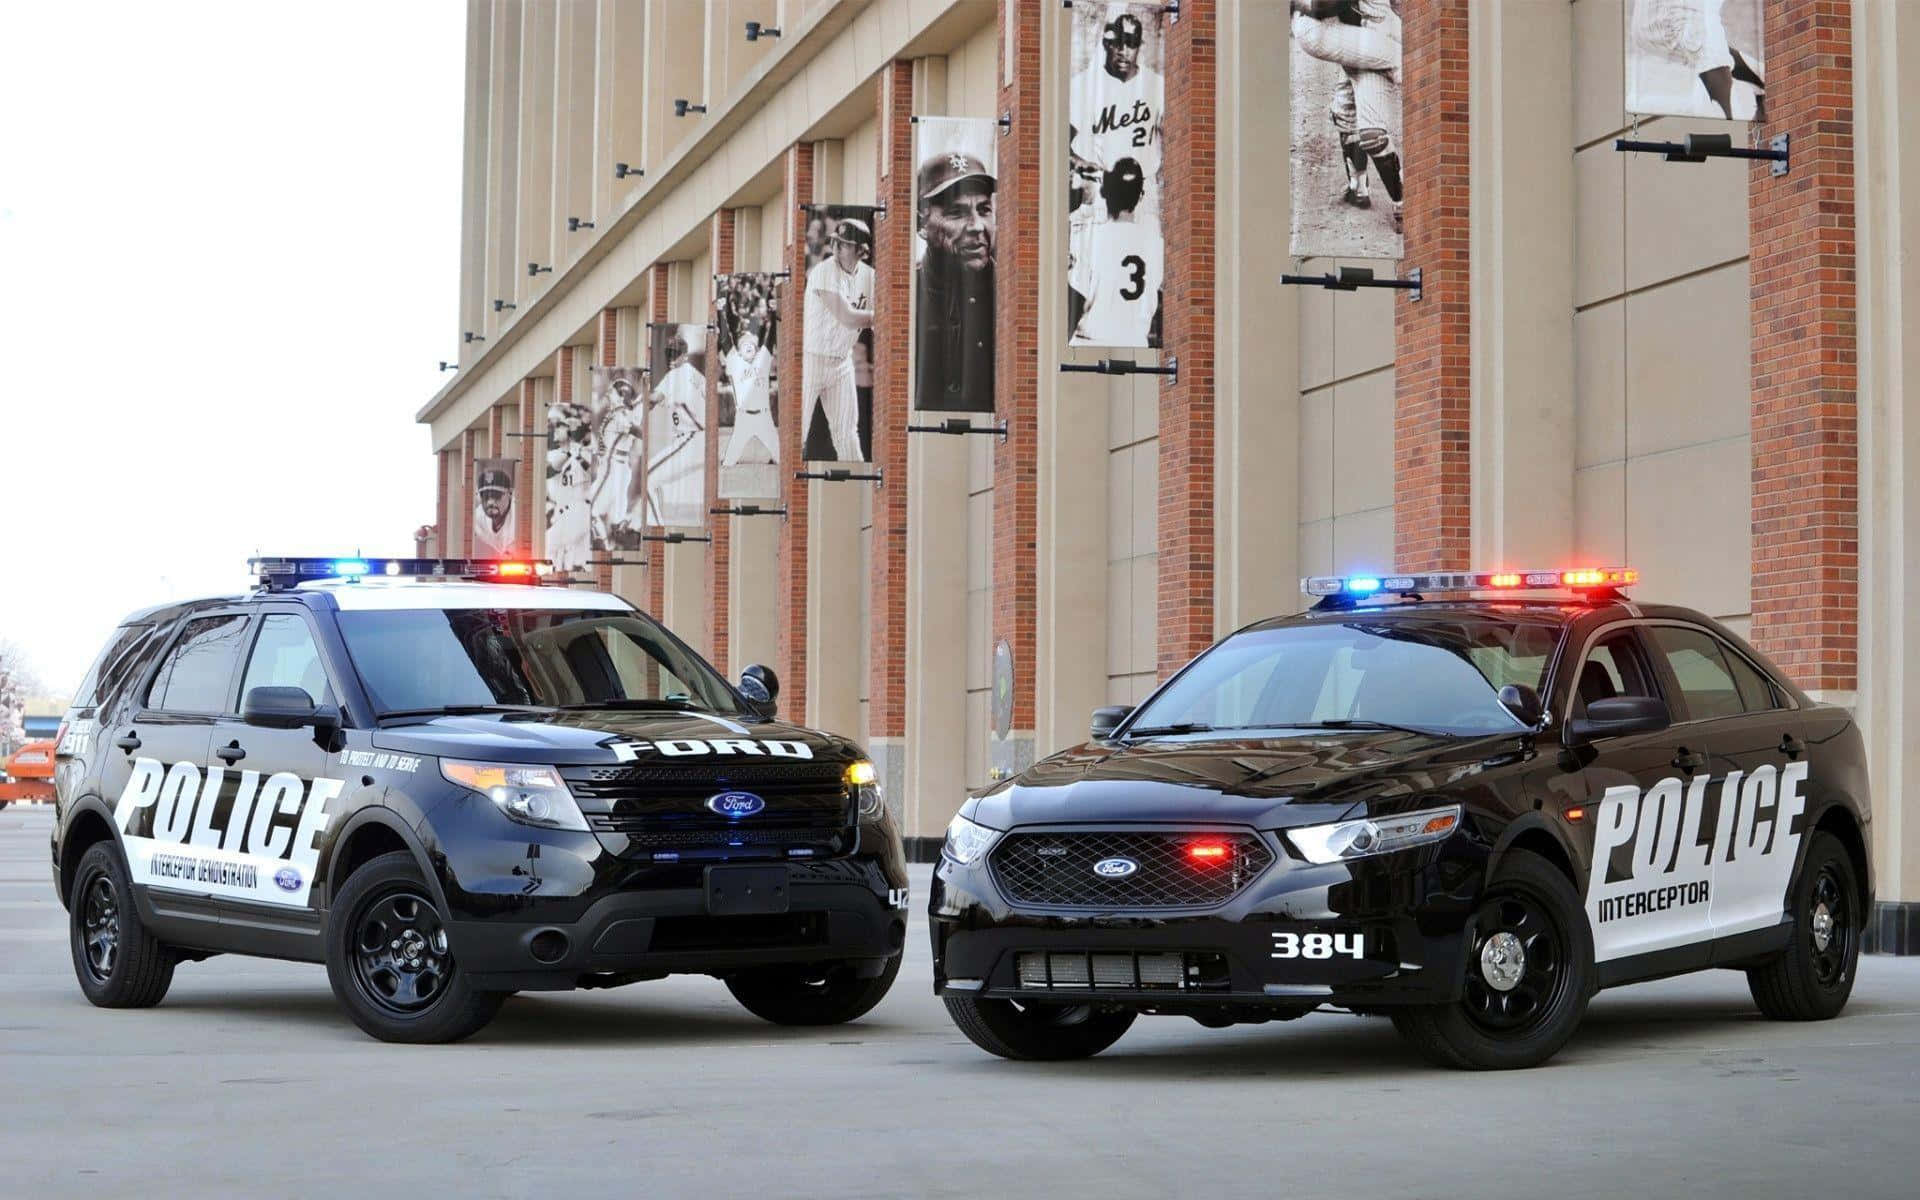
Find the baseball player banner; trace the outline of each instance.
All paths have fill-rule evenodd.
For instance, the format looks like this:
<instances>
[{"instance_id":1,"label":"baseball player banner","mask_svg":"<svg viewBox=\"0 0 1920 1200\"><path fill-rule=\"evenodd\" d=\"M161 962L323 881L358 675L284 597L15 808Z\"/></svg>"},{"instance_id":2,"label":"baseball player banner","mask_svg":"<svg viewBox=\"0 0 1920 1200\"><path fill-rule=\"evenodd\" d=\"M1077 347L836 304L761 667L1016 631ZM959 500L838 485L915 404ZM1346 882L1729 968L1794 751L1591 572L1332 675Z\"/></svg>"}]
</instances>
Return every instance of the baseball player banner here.
<instances>
[{"instance_id":1,"label":"baseball player banner","mask_svg":"<svg viewBox=\"0 0 1920 1200\"><path fill-rule=\"evenodd\" d=\"M646 387L646 370L632 367L594 367L590 369L590 389L585 446L588 466L583 496L592 550L604 552L639 549L644 526L640 504L644 437L642 405Z\"/></svg>"},{"instance_id":2,"label":"baseball player banner","mask_svg":"<svg viewBox=\"0 0 1920 1200\"><path fill-rule=\"evenodd\" d=\"M718 442L717 495L723 499L765 499L779 496L778 380L776 367L779 314L779 280L767 273L735 273L717 281L714 322L716 345L714 410Z\"/></svg>"},{"instance_id":3,"label":"baseball player banner","mask_svg":"<svg viewBox=\"0 0 1920 1200\"><path fill-rule=\"evenodd\" d=\"M996 123L987 118L920 117L916 122L914 154L917 165L915 188L916 228L915 409L945 412L992 412L994 408L995 328L995 261Z\"/></svg>"},{"instance_id":4,"label":"baseball player banner","mask_svg":"<svg viewBox=\"0 0 1920 1200\"><path fill-rule=\"evenodd\" d=\"M569 572L584 569L593 555L590 507L595 462L593 417L590 406L555 402L547 411L548 436L546 460L545 537L545 556L560 571Z\"/></svg>"},{"instance_id":5,"label":"baseball player banner","mask_svg":"<svg viewBox=\"0 0 1920 1200\"><path fill-rule=\"evenodd\" d=\"M818 206L810 211L806 234L807 269L804 281L803 456L808 461L871 463L874 331L872 327L875 277L872 261L875 209L867 206Z\"/></svg>"},{"instance_id":6,"label":"baseball player banner","mask_svg":"<svg viewBox=\"0 0 1920 1200\"><path fill-rule=\"evenodd\" d=\"M1073 7L1072 78L1069 107L1068 322L1070 345L1157 348L1161 345L1160 317L1165 253L1160 219L1164 28L1163 13L1158 5L1081 0Z\"/></svg>"},{"instance_id":7,"label":"baseball player banner","mask_svg":"<svg viewBox=\"0 0 1920 1200\"><path fill-rule=\"evenodd\" d=\"M705 525L705 442L708 411L705 361L708 348L708 328L703 324L653 324L650 373L653 389L648 398L644 434L644 483L646 524L660 527L700 527Z\"/></svg>"},{"instance_id":8,"label":"baseball player banner","mask_svg":"<svg viewBox=\"0 0 1920 1200\"><path fill-rule=\"evenodd\" d=\"M1765 121L1762 0L1627 0L1625 7L1625 108L1631 113L1757 121Z\"/></svg>"},{"instance_id":9,"label":"baseball player banner","mask_svg":"<svg viewBox=\"0 0 1920 1200\"><path fill-rule=\"evenodd\" d=\"M1400 152L1402 121L1400 0L1291 0L1292 206L1290 253L1297 257L1337 257L1399 259L1402 255L1403 167Z\"/></svg>"},{"instance_id":10,"label":"baseball player banner","mask_svg":"<svg viewBox=\"0 0 1920 1200\"><path fill-rule=\"evenodd\" d=\"M474 463L476 504L472 516L472 556L482 558L515 558L522 550L516 543L515 483L517 479L518 459L502 458L477 458Z\"/></svg>"}]
</instances>

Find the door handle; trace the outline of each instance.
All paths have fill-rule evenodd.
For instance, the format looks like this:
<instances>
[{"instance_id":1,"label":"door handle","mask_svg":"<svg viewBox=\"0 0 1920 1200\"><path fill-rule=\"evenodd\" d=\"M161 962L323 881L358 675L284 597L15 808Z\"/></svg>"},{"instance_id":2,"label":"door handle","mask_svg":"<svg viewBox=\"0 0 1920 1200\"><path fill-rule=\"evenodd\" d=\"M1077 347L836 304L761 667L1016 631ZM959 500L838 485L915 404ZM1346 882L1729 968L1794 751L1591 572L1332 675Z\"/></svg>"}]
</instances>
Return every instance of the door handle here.
<instances>
[{"instance_id":1,"label":"door handle","mask_svg":"<svg viewBox=\"0 0 1920 1200\"><path fill-rule=\"evenodd\" d=\"M218 748L214 752L215 756L220 758L229 766L245 758L247 753L235 740L227 746Z\"/></svg>"},{"instance_id":2,"label":"door handle","mask_svg":"<svg viewBox=\"0 0 1920 1200\"><path fill-rule=\"evenodd\" d=\"M1708 761L1703 757L1683 747L1678 750L1669 764L1677 770L1696 771L1704 769Z\"/></svg>"},{"instance_id":3,"label":"door handle","mask_svg":"<svg viewBox=\"0 0 1920 1200\"><path fill-rule=\"evenodd\" d=\"M142 742L136 731L131 731L116 740L115 745L130 755L141 747Z\"/></svg>"},{"instance_id":4,"label":"door handle","mask_svg":"<svg viewBox=\"0 0 1920 1200\"><path fill-rule=\"evenodd\" d=\"M1790 732L1783 735L1778 748L1780 753L1790 758L1798 758L1804 750L1804 744Z\"/></svg>"}]
</instances>

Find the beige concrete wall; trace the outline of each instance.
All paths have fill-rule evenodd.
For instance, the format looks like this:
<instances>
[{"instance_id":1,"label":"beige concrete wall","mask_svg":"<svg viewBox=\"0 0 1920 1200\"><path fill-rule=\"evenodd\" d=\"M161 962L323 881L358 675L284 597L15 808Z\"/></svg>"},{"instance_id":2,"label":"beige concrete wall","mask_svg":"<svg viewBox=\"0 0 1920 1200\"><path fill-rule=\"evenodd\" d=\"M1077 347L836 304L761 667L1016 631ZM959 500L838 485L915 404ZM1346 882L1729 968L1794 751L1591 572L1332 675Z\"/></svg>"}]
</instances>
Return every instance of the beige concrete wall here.
<instances>
[{"instance_id":1,"label":"beige concrete wall","mask_svg":"<svg viewBox=\"0 0 1920 1200\"><path fill-rule=\"evenodd\" d=\"M554 134L556 51L558 5L536 2L523 6L520 51L519 135L515 252L507 266L511 273L512 288L500 294L522 305L549 283L550 275L530 276L526 269L528 262L551 265L554 240L553 197L556 144Z\"/></svg>"},{"instance_id":2,"label":"beige concrete wall","mask_svg":"<svg viewBox=\"0 0 1920 1200\"><path fill-rule=\"evenodd\" d=\"M1299 417L1296 468L1300 575L1387 570L1393 566L1393 438L1394 372L1393 293L1384 289L1340 293L1311 287L1298 294ZM1380 269L1391 264L1353 260L1307 259L1301 271L1315 275L1335 270L1344 262ZM1294 608L1300 603L1296 578Z\"/></svg>"},{"instance_id":3,"label":"beige concrete wall","mask_svg":"<svg viewBox=\"0 0 1920 1200\"><path fill-rule=\"evenodd\" d=\"M488 45L491 85L487 95L487 228L484 278L480 297L483 324L475 329L492 342L514 312L494 313L492 303L496 299L510 299L517 294L517 281L511 269L517 258L518 208L519 99L521 18L522 6L518 0L494 0L491 9L491 34ZM501 378L490 384L496 393L513 381ZM463 428L480 414L476 412L458 426ZM436 438L442 445L450 438Z\"/></svg>"},{"instance_id":4,"label":"beige concrete wall","mask_svg":"<svg viewBox=\"0 0 1920 1200\"><path fill-rule=\"evenodd\" d=\"M492 11L490 0L468 0L463 125L461 265L457 337L467 331L479 332L484 328L485 296L489 220L488 125L490 115ZM485 346L457 342L460 361L464 362L476 356Z\"/></svg>"},{"instance_id":5,"label":"beige concrete wall","mask_svg":"<svg viewBox=\"0 0 1920 1200\"><path fill-rule=\"evenodd\" d=\"M556 29L552 139L554 147L551 250L539 262L556 266L555 274L538 277L543 289L592 242L592 230L569 233L565 223L570 216L592 221L595 204L595 159L597 91L596 62L596 10L590 3L563 3L559 9Z\"/></svg>"},{"instance_id":6,"label":"beige concrete wall","mask_svg":"<svg viewBox=\"0 0 1920 1200\"><path fill-rule=\"evenodd\" d=\"M1574 554L1586 558L1625 562L1641 570L1641 594L1699 608L1744 630L1750 607L1750 351L1747 256L1747 170L1735 163L1670 164L1656 156L1618 153L1612 141L1631 125L1623 111L1622 0L1577 0L1573 7L1574 183ZM1643 119L1639 129L1649 139L1680 139L1687 131L1728 132L1744 143L1747 127L1722 121Z\"/></svg>"},{"instance_id":7,"label":"beige concrete wall","mask_svg":"<svg viewBox=\"0 0 1920 1200\"><path fill-rule=\"evenodd\" d=\"M647 5L631 0L596 0L595 90L593 191L596 234L642 188L642 181L631 177L619 181L614 174L616 162L645 166L647 53L646 49Z\"/></svg>"}]
</instances>

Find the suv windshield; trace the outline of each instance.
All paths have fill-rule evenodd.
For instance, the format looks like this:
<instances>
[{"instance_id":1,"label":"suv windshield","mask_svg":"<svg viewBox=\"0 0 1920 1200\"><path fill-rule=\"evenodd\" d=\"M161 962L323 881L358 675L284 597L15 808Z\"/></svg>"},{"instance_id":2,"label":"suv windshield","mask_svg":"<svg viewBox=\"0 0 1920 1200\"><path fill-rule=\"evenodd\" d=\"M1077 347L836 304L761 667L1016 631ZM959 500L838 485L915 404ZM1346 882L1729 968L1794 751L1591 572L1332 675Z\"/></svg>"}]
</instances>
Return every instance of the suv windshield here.
<instances>
[{"instance_id":1,"label":"suv windshield","mask_svg":"<svg viewBox=\"0 0 1920 1200\"><path fill-rule=\"evenodd\" d=\"M656 624L636 614L603 610L426 609L342 611L337 618L347 649L373 704L380 714L503 706L547 706L665 704L727 714L741 711L733 693L708 664L671 639Z\"/></svg>"},{"instance_id":2,"label":"suv windshield","mask_svg":"<svg viewBox=\"0 0 1920 1200\"><path fill-rule=\"evenodd\" d=\"M1217 645L1139 711L1127 731L1236 728L1253 729L1353 725L1402 727L1447 734L1476 735L1518 731L1523 725L1497 700L1500 687L1517 683L1539 690L1561 632L1556 626L1476 616L1435 616L1383 618L1360 616L1338 624L1316 623L1245 632Z\"/></svg>"}]
</instances>

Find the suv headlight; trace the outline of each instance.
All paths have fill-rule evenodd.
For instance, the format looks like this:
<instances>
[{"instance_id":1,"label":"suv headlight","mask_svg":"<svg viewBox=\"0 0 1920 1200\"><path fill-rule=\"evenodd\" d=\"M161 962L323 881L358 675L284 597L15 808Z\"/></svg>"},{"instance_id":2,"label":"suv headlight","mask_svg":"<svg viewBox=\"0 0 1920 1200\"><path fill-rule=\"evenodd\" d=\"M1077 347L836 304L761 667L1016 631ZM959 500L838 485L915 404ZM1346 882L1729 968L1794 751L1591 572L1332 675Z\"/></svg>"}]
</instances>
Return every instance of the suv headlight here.
<instances>
[{"instance_id":1,"label":"suv headlight","mask_svg":"<svg viewBox=\"0 0 1920 1200\"><path fill-rule=\"evenodd\" d=\"M1324 864L1392 852L1443 840L1459 828L1461 817L1461 806L1454 806L1389 817L1360 819L1282 831L1286 839L1309 863Z\"/></svg>"},{"instance_id":2,"label":"suv headlight","mask_svg":"<svg viewBox=\"0 0 1920 1200\"><path fill-rule=\"evenodd\" d=\"M557 769L551 766L478 762L442 759L441 773L449 781L485 795L511 820L536 827L587 832L589 826Z\"/></svg>"},{"instance_id":3,"label":"suv headlight","mask_svg":"<svg viewBox=\"0 0 1920 1200\"><path fill-rule=\"evenodd\" d=\"M845 773L845 783L858 797L858 816L863 821L877 820L882 814L884 807L883 791L877 775L877 769L871 761L862 759L849 764Z\"/></svg>"},{"instance_id":4,"label":"suv headlight","mask_svg":"<svg viewBox=\"0 0 1920 1200\"><path fill-rule=\"evenodd\" d=\"M942 855L957 865L969 865L979 860L999 837L999 831L975 823L957 814L948 827Z\"/></svg>"}]
</instances>

